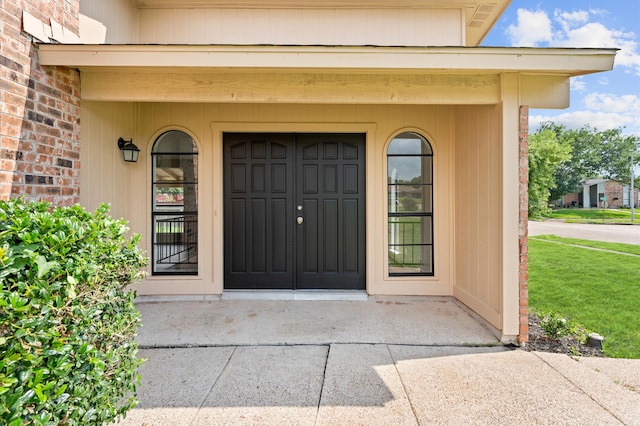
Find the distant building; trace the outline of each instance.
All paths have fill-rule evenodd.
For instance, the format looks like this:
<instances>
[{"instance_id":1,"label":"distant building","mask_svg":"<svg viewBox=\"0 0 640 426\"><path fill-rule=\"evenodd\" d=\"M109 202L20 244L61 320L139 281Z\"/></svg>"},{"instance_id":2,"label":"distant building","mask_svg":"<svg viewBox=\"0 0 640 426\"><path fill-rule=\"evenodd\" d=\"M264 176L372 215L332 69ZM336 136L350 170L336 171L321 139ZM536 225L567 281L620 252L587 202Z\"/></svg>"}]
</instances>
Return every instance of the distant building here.
<instances>
[{"instance_id":1,"label":"distant building","mask_svg":"<svg viewBox=\"0 0 640 426\"><path fill-rule=\"evenodd\" d=\"M560 204L565 207L598 208L596 207L617 208L625 207L628 208L631 206L630 197L630 186L616 180L606 179L589 179L584 182L578 192L565 194ZM634 187L634 206L638 207L638 189Z\"/></svg>"}]
</instances>

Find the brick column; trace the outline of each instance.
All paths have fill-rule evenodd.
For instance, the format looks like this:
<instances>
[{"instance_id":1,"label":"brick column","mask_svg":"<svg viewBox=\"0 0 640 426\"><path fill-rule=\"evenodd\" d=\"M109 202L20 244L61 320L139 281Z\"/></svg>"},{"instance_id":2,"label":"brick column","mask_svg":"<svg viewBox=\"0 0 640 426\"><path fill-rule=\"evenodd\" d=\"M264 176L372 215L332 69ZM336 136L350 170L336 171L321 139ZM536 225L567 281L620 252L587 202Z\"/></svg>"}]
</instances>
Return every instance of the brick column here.
<instances>
[{"instance_id":1,"label":"brick column","mask_svg":"<svg viewBox=\"0 0 640 426\"><path fill-rule=\"evenodd\" d=\"M80 76L77 70L61 67L41 67L37 57L37 46L31 36L22 31L22 14L24 10L47 25L51 18L78 35L79 0L52 0L45 2L37 0L5 0L0 5L0 102L0 199L23 196L29 199L45 200L58 205L67 205L79 202L80 100Z\"/></svg>"},{"instance_id":2,"label":"brick column","mask_svg":"<svg viewBox=\"0 0 640 426\"><path fill-rule=\"evenodd\" d=\"M520 196L519 201L519 300L520 304L519 308L520 320L518 342L523 343L528 341L528 316L529 312L528 301L528 171L528 134L529 106L521 106L519 116L519 192Z\"/></svg>"}]
</instances>

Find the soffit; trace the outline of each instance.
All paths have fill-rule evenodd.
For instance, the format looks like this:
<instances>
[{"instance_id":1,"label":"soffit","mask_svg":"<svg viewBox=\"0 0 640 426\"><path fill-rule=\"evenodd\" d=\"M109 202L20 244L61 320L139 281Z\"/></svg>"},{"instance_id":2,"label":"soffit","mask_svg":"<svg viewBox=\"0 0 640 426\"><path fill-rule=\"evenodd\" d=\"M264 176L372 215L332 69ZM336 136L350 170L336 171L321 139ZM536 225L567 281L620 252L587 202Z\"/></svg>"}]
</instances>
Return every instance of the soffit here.
<instances>
[{"instance_id":1,"label":"soffit","mask_svg":"<svg viewBox=\"0 0 640 426\"><path fill-rule=\"evenodd\" d=\"M83 70L98 69L108 69L114 72L125 72L129 69L145 69L151 71L191 72L195 70L211 72L232 70L236 72L263 70L271 72L360 73L382 73L386 74L413 73L431 74L440 73L493 73L514 72L574 76L612 70L616 49L523 48L447 47L425 47L421 48L387 47L269 46L207 46L155 45L81 45L41 44L39 48L39 58L42 65L67 66Z\"/></svg>"}]
</instances>

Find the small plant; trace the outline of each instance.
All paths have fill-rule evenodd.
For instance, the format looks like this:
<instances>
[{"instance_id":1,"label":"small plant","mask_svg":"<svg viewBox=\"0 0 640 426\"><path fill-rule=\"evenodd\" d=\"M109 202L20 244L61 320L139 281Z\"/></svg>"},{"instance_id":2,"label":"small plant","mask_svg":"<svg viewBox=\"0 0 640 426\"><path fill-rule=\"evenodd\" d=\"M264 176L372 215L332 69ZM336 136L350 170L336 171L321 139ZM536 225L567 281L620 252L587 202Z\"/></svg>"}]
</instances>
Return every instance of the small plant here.
<instances>
[{"instance_id":1,"label":"small plant","mask_svg":"<svg viewBox=\"0 0 640 426\"><path fill-rule=\"evenodd\" d=\"M572 320L570 323L570 335L574 336L577 341L583 344L587 343L589 332L583 325Z\"/></svg>"},{"instance_id":2,"label":"small plant","mask_svg":"<svg viewBox=\"0 0 640 426\"><path fill-rule=\"evenodd\" d=\"M540 316L540 325L549 338L557 339L569 335L571 332L571 327L566 319L554 313L550 313Z\"/></svg>"},{"instance_id":3,"label":"small plant","mask_svg":"<svg viewBox=\"0 0 640 426\"><path fill-rule=\"evenodd\" d=\"M137 247L139 236L127 239L125 221L111 219L105 204L91 214L79 206L54 208L46 203L28 203L22 200L0 201L0 423L11 426L41 424L68 425L97 425L114 421L136 405L135 387L139 380L137 370L142 361L137 356L138 345L133 341L141 318L133 303L136 294L125 287L141 277L141 269L148 261Z\"/></svg>"}]
</instances>

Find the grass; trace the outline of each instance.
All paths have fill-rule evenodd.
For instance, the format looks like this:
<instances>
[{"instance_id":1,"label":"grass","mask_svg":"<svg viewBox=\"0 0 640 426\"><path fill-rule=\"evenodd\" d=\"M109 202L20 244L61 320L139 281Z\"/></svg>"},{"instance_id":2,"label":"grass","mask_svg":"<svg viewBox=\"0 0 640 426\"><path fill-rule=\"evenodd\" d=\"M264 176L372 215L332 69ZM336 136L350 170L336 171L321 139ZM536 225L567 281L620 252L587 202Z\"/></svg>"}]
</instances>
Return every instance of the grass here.
<instances>
[{"instance_id":1,"label":"grass","mask_svg":"<svg viewBox=\"0 0 640 426\"><path fill-rule=\"evenodd\" d=\"M422 265L423 259L422 223L419 217L397 217L394 221L389 223L389 239L390 243L389 260L391 266L403 268L418 268ZM397 234L394 240L392 237L392 228ZM392 251L391 246L392 248L398 252Z\"/></svg>"},{"instance_id":2,"label":"grass","mask_svg":"<svg viewBox=\"0 0 640 426\"><path fill-rule=\"evenodd\" d=\"M603 221L606 223L631 223L631 214L629 209L607 209L589 208L587 209L562 209L554 210L548 218L557 219L563 219L568 222L583 223L602 223ZM637 209L634 215L634 224L640 224L640 209Z\"/></svg>"},{"instance_id":3,"label":"grass","mask_svg":"<svg viewBox=\"0 0 640 426\"><path fill-rule=\"evenodd\" d=\"M639 246L623 244L603 243L581 240L544 236L529 239L529 303L532 311L557 313L585 326L590 331L597 332L605 337L603 348L607 356L622 358L640 358L640 256L630 256L619 253L638 253ZM567 244L578 244L587 247L599 247L620 252L616 253L599 251L588 248L577 247Z\"/></svg>"},{"instance_id":4,"label":"grass","mask_svg":"<svg viewBox=\"0 0 640 426\"><path fill-rule=\"evenodd\" d=\"M529 239L552 241L561 242L565 244L569 244L606 250L632 254L640 256L640 245L623 244L606 242L594 241L570 238L558 237L554 235L543 235L541 236L529 237Z\"/></svg>"}]
</instances>

